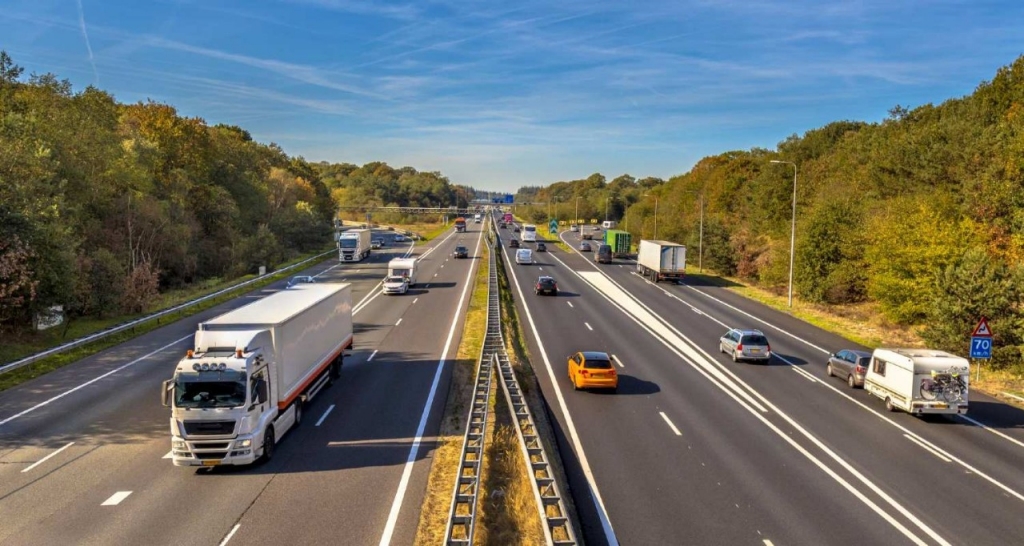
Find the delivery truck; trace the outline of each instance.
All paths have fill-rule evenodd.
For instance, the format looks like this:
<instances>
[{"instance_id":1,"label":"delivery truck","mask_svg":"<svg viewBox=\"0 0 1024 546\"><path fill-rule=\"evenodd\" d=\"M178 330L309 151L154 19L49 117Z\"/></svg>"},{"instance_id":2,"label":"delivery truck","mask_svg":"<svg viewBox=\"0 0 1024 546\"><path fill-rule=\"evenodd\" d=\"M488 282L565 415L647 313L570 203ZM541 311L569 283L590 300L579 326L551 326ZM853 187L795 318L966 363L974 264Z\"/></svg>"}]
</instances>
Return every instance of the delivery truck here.
<instances>
[{"instance_id":1,"label":"delivery truck","mask_svg":"<svg viewBox=\"0 0 1024 546\"><path fill-rule=\"evenodd\" d=\"M663 280L667 280L679 282L683 279L685 273L686 259L686 246L666 241L640 240L636 268L638 274L654 282L659 282Z\"/></svg>"},{"instance_id":2,"label":"delivery truck","mask_svg":"<svg viewBox=\"0 0 1024 546\"><path fill-rule=\"evenodd\" d=\"M631 233L619 230L608 230L604 232L604 243L610 246L614 257L619 258L628 257L631 249Z\"/></svg>"},{"instance_id":3,"label":"delivery truck","mask_svg":"<svg viewBox=\"0 0 1024 546\"><path fill-rule=\"evenodd\" d=\"M463 216L455 219L454 223L456 232L466 232L466 220Z\"/></svg>"},{"instance_id":4,"label":"delivery truck","mask_svg":"<svg viewBox=\"0 0 1024 546\"><path fill-rule=\"evenodd\" d=\"M345 350L353 344L352 300L351 285L342 283L315 283L296 285L199 324L192 347L177 365L172 378L163 383L162 397L164 405L170 407L171 459L175 466L212 467L222 465L243 465L272 457L277 443L292 428L301 424L304 406L326 387L339 378Z\"/></svg>"},{"instance_id":5,"label":"delivery truck","mask_svg":"<svg viewBox=\"0 0 1024 546\"><path fill-rule=\"evenodd\" d=\"M367 257L371 251L371 230L367 229L354 229L343 232L338 238L339 256L339 262L357 262Z\"/></svg>"}]
</instances>

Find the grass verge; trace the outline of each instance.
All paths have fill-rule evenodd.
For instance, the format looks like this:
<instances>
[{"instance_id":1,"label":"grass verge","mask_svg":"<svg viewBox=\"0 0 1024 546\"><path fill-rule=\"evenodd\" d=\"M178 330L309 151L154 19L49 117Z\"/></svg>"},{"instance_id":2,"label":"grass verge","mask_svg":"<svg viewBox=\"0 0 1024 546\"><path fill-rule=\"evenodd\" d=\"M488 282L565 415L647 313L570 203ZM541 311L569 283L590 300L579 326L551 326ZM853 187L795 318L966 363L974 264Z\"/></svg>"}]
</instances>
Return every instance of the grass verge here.
<instances>
[{"instance_id":1,"label":"grass verge","mask_svg":"<svg viewBox=\"0 0 1024 546\"><path fill-rule=\"evenodd\" d=\"M420 517L414 545L431 546L443 543L457 469L459 464L468 411L471 404L477 364L486 332L487 306L487 275L486 258L491 250L482 244L483 256L475 279L463 332L454 366L438 435L438 445L433 454L426 495L420 512Z\"/></svg>"},{"instance_id":2,"label":"grass verge","mask_svg":"<svg viewBox=\"0 0 1024 546\"><path fill-rule=\"evenodd\" d=\"M106 349L129 340L170 323L195 314L234 298L241 294L264 286L293 274L293 271L266 274L264 278L252 284L223 294L217 297L164 316L146 321L126 330L78 347L40 360L31 364L0 375L0 392L16 386ZM108 326L120 324L141 316L137 315L120 317L106 321L82 321L82 328L76 326L68 332L74 332L75 338L99 331ZM176 302L174 298L164 298L165 308L170 307L255 277L251 275L201 291L181 291ZM19 345L25 352L6 361L13 361L23 357L62 344L65 340L43 337L46 342L35 345ZM296 259L281 265L281 267L297 263L319 253L314 253ZM92 325L95 329L90 331L87 325Z\"/></svg>"}]
</instances>

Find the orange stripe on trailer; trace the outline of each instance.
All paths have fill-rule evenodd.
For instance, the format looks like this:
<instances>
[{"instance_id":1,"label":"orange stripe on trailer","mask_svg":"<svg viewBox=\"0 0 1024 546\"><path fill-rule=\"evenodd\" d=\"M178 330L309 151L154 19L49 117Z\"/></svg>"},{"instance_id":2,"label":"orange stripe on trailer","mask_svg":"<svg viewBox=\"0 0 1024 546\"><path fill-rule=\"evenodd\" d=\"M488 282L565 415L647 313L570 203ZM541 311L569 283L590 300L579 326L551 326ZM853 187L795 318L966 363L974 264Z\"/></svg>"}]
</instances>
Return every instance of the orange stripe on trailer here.
<instances>
[{"instance_id":1,"label":"orange stripe on trailer","mask_svg":"<svg viewBox=\"0 0 1024 546\"><path fill-rule=\"evenodd\" d=\"M344 351L352 346L354 337L350 336L346 344L333 353L319 365L317 371L313 374L286 400L278 403L279 410L284 411L288 406L292 404L297 397L303 393L306 389L315 379L319 377L326 367Z\"/></svg>"}]
</instances>

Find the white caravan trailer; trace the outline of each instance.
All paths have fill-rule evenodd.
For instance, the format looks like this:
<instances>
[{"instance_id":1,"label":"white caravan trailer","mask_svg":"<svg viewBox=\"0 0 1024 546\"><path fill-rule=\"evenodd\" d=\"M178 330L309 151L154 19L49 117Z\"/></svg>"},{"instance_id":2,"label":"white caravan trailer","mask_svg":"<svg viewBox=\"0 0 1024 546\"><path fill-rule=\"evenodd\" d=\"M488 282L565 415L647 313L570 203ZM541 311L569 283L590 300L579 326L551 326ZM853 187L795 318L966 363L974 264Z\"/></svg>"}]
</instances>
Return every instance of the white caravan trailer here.
<instances>
[{"instance_id":1,"label":"white caravan trailer","mask_svg":"<svg viewBox=\"0 0 1024 546\"><path fill-rule=\"evenodd\" d=\"M886 409L892 411L898 409L914 414L966 414L968 409L968 393L970 366L967 359L938 349L875 349L864 380L864 389L885 401Z\"/></svg>"}]
</instances>

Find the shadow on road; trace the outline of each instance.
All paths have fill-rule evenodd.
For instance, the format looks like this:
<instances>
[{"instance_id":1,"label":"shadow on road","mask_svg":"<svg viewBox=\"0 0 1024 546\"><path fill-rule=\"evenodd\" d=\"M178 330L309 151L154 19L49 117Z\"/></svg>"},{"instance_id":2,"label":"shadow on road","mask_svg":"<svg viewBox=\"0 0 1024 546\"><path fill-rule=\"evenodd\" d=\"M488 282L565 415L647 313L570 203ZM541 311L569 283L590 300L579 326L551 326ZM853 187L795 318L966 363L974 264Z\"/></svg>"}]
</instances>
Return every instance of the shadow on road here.
<instances>
[{"instance_id":1,"label":"shadow on road","mask_svg":"<svg viewBox=\"0 0 1024 546\"><path fill-rule=\"evenodd\" d=\"M620 373L618 376L619 380L617 391L613 392L609 390L595 390L592 392L609 395L648 395L660 392L660 388L656 383L638 378L630 375Z\"/></svg>"}]
</instances>

